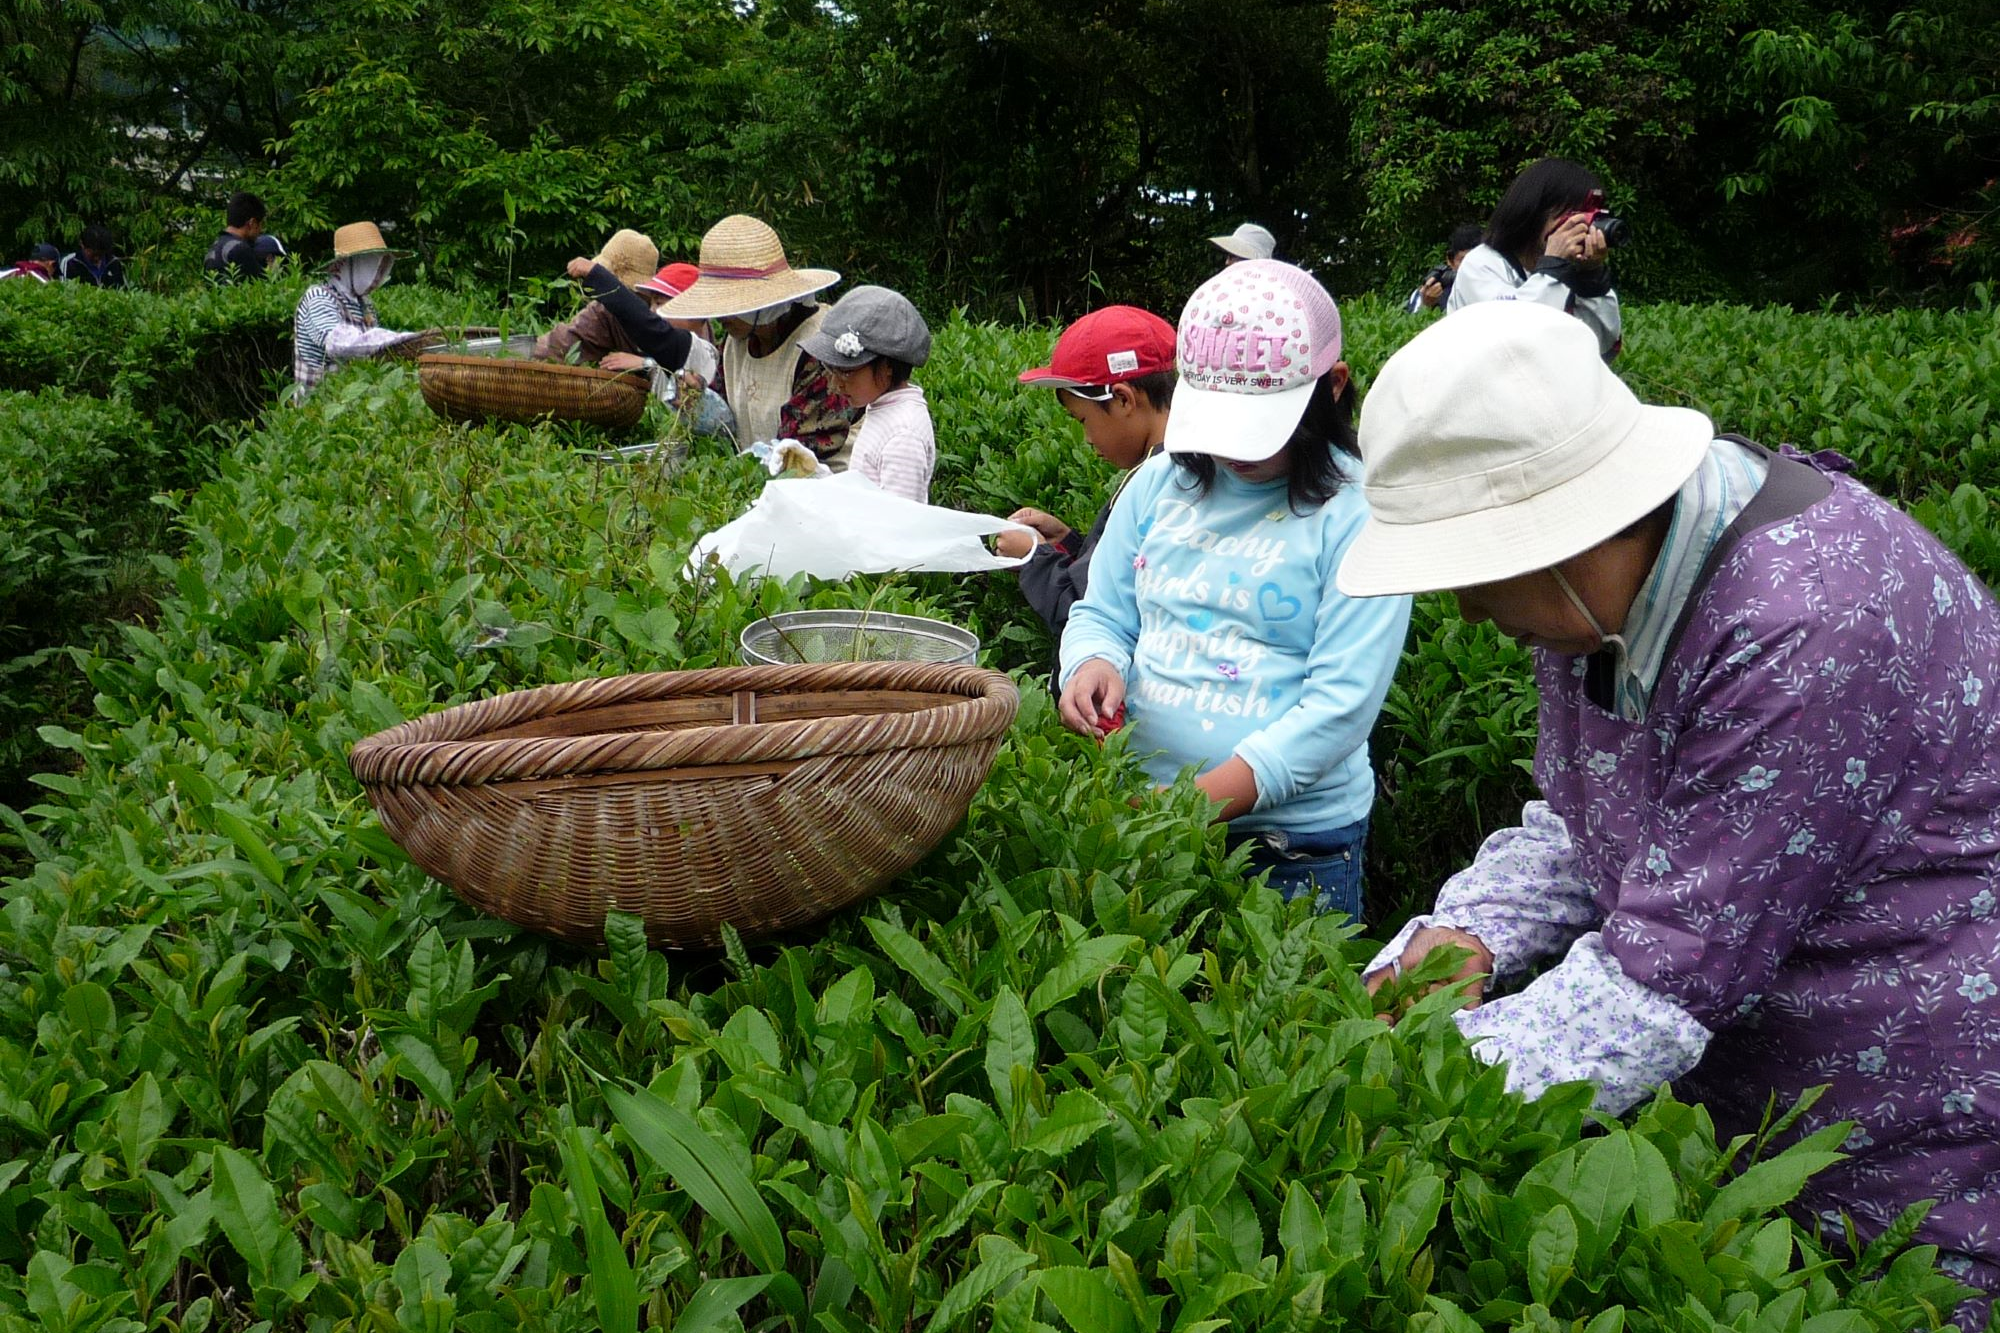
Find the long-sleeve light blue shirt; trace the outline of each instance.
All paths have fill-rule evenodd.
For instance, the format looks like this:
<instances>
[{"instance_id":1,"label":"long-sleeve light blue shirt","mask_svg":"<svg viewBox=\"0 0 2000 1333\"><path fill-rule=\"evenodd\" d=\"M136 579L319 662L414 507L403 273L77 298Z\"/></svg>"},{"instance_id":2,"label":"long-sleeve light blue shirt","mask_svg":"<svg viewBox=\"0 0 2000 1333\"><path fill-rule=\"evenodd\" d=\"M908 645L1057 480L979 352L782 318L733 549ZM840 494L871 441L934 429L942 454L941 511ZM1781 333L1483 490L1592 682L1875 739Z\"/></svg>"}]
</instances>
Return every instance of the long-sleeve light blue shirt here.
<instances>
[{"instance_id":1,"label":"long-sleeve light blue shirt","mask_svg":"<svg viewBox=\"0 0 2000 1333\"><path fill-rule=\"evenodd\" d=\"M1358 482L1351 479L1325 506L1301 515L1290 510L1285 480L1252 485L1220 465L1210 494L1203 498L1169 455L1144 463L1119 498L1094 555L1088 594L1073 607L1061 644L1061 681L1066 684L1084 660L1103 657L1125 675L1130 745L1155 781L1169 783L1189 764L1204 772L1237 755L1257 780L1257 804L1232 823L1240 829L1328 830L1350 824L1369 814L1375 789L1366 743L1400 659L1411 608L1407 597L1348 598L1335 589L1334 572L1368 512Z\"/></svg>"}]
</instances>

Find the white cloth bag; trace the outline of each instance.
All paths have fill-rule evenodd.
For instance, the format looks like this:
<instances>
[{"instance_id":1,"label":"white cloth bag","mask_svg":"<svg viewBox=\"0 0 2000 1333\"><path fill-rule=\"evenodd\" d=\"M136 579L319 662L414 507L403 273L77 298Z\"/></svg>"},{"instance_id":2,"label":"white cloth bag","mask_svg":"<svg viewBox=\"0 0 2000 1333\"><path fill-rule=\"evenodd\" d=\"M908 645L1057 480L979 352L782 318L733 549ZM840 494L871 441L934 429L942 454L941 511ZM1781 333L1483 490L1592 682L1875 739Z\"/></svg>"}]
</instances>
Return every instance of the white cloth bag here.
<instances>
[{"instance_id":1,"label":"white cloth bag","mask_svg":"<svg viewBox=\"0 0 2000 1333\"><path fill-rule=\"evenodd\" d=\"M684 575L694 579L712 559L738 577L756 570L783 580L801 573L833 581L862 573L913 572L969 572L1015 568L1026 559L995 556L981 539L1006 530L1032 531L1020 524L996 517L931 506L887 493L859 474L844 472L828 478L775 479L766 484L760 496L742 516L701 538L692 550Z\"/></svg>"}]
</instances>

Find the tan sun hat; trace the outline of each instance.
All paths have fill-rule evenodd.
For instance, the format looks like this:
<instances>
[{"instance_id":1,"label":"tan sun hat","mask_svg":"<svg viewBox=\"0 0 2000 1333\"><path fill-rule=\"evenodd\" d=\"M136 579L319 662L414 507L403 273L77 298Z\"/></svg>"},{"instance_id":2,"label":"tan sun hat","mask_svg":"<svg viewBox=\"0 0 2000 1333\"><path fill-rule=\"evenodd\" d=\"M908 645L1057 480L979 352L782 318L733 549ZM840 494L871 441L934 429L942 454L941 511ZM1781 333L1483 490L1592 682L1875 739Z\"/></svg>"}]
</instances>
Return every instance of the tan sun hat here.
<instances>
[{"instance_id":1,"label":"tan sun hat","mask_svg":"<svg viewBox=\"0 0 2000 1333\"><path fill-rule=\"evenodd\" d=\"M1671 498L1699 465L1715 435L1710 419L1696 410L1642 404L1601 358L1595 333L1583 322L1552 307L1521 301L1494 301L1462 308L1421 332L1388 360L1366 396L1359 433L1369 518L1341 561L1335 585L1350 597L1467 588L1553 566L1609 539Z\"/></svg>"},{"instance_id":2,"label":"tan sun hat","mask_svg":"<svg viewBox=\"0 0 2000 1333\"><path fill-rule=\"evenodd\" d=\"M821 269L792 269L774 229L756 218L738 214L723 218L704 235L699 252L700 277L690 288L661 307L658 313L669 319L727 318L806 297L840 281L840 273Z\"/></svg>"},{"instance_id":3,"label":"tan sun hat","mask_svg":"<svg viewBox=\"0 0 2000 1333\"><path fill-rule=\"evenodd\" d=\"M332 262L369 255L384 254L399 257L408 257L407 252L393 250L388 247L377 224L371 221L342 225L334 233Z\"/></svg>"},{"instance_id":4,"label":"tan sun hat","mask_svg":"<svg viewBox=\"0 0 2000 1333\"><path fill-rule=\"evenodd\" d=\"M606 268L627 288L635 288L653 277L660 261L657 246L647 235L631 229L620 229L612 235L591 262Z\"/></svg>"}]
</instances>

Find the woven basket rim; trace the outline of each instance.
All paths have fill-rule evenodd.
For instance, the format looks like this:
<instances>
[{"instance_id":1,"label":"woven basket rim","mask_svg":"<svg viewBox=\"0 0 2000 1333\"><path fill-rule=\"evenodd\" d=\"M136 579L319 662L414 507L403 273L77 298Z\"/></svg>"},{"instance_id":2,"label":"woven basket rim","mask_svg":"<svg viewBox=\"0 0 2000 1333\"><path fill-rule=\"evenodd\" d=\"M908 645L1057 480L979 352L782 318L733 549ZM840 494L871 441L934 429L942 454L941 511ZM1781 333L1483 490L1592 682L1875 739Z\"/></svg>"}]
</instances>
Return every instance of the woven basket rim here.
<instances>
[{"instance_id":1,"label":"woven basket rim","mask_svg":"<svg viewBox=\"0 0 2000 1333\"><path fill-rule=\"evenodd\" d=\"M440 369L463 368L490 371L503 367L506 374L552 375L602 381L615 381L632 387L635 392L647 392L645 381L631 372L611 371L595 367L523 358L482 356L459 353L425 352L418 357L419 370L432 367Z\"/></svg>"},{"instance_id":2,"label":"woven basket rim","mask_svg":"<svg viewBox=\"0 0 2000 1333\"><path fill-rule=\"evenodd\" d=\"M1008 675L976 666L913 662L873 662L729 667L646 673L531 687L440 710L362 739L349 751L350 770L366 786L458 786L707 766L800 761L831 753L858 755L896 749L935 748L992 740L1006 731L1018 709L1018 689ZM959 695L953 702L906 712L696 726L670 731L608 732L569 737L482 738L487 733L536 719L618 705L679 698L883 689Z\"/></svg>"}]
</instances>

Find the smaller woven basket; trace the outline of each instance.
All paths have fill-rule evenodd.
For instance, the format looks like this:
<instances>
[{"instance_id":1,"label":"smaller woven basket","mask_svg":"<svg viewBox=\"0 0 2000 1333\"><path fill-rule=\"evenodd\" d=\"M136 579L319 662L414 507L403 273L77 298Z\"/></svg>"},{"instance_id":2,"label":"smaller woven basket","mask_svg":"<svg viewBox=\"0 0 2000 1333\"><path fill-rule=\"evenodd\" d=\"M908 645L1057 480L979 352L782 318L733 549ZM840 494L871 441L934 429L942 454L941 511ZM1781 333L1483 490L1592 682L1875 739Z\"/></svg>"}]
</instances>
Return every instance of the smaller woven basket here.
<instances>
[{"instance_id":1,"label":"smaller woven basket","mask_svg":"<svg viewBox=\"0 0 2000 1333\"><path fill-rule=\"evenodd\" d=\"M473 422L491 420L529 422L544 418L579 421L615 428L629 428L639 421L650 393L646 377L588 367L505 357L428 353L418 357L419 386L424 399L434 412L450 420Z\"/></svg>"},{"instance_id":2,"label":"smaller woven basket","mask_svg":"<svg viewBox=\"0 0 2000 1333\"><path fill-rule=\"evenodd\" d=\"M873 895L929 851L961 820L1018 708L1018 692L1006 675L973 667L917 663L839 663L642 674L523 690L431 714L360 741L349 757L385 828L417 863L475 907L520 925L578 943L600 944L607 910L638 914L656 947L715 947L725 922L749 939L807 924Z\"/></svg>"}]
</instances>

